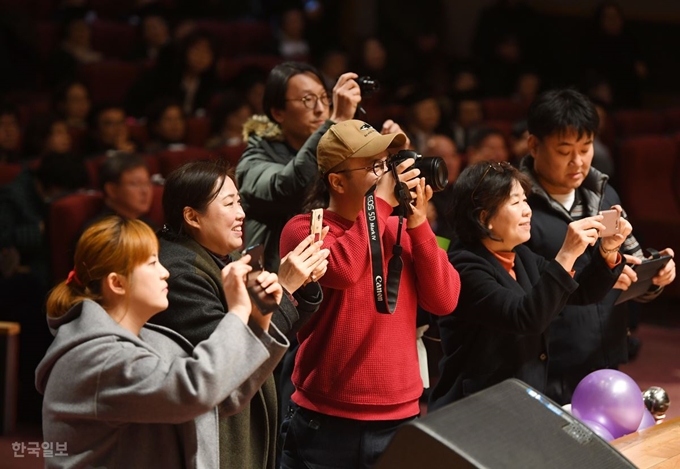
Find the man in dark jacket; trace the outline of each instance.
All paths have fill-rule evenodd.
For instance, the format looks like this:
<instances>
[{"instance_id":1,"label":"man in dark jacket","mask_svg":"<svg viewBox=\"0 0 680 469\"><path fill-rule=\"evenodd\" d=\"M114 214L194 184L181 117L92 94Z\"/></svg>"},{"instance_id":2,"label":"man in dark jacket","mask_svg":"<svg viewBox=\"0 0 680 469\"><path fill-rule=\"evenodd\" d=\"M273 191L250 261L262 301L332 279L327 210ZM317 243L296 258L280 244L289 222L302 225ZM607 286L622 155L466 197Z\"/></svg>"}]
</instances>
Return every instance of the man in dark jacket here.
<instances>
[{"instance_id":1,"label":"man in dark jacket","mask_svg":"<svg viewBox=\"0 0 680 469\"><path fill-rule=\"evenodd\" d=\"M571 221L594 215L621 202L614 189L607 185L608 177L591 167L593 155L593 141L598 127L599 119L594 106L585 96L573 90L554 90L541 94L531 105L528 116L529 144L530 154L521 161L520 169L533 179L532 192L528 199L533 212L530 241L526 244L535 252L547 258L554 258L563 241L568 225ZM611 292L599 303L582 306L566 306L551 325L549 337L549 361L547 395L562 405L570 401L575 387L589 372L604 368L616 368L627 361L627 311L614 305L622 290L626 290L638 278L630 266L626 266ZM653 300L675 277L675 265L672 259L654 278L652 289L635 300L643 302ZM629 264L639 264L643 256L642 250L632 233L622 245L621 250ZM590 247L576 262L574 269L580 272L589 262L594 250ZM660 253L673 255L673 251L667 248Z\"/></svg>"},{"instance_id":2,"label":"man in dark jacket","mask_svg":"<svg viewBox=\"0 0 680 469\"><path fill-rule=\"evenodd\" d=\"M314 67L301 63L287 62L277 66L270 72L265 86L263 105L266 116L254 116L245 126L245 132L249 135L247 147L237 166L236 175L243 208L247 216L245 224L245 235L246 245L265 244L265 269L272 272L278 271L280 234L286 222L296 214L301 213L305 192L318 178L316 151L319 140L332 124L353 118L361 97L359 86L355 80L358 76L353 73L344 73L338 80L332 92L332 104L320 73Z\"/></svg>"}]
</instances>

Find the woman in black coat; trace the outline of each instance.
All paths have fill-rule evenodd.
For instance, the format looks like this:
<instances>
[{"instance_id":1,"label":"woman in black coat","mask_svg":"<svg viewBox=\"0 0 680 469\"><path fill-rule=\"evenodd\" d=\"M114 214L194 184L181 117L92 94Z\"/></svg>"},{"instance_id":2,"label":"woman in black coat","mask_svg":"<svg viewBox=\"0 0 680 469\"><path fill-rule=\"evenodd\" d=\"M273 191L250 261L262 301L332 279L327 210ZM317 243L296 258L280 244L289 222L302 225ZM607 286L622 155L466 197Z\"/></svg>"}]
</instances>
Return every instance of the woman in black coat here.
<instances>
[{"instance_id":1,"label":"woman in black coat","mask_svg":"<svg viewBox=\"0 0 680 469\"><path fill-rule=\"evenodd\" d=\"M531 211L525 195L530 191L530 183L526 176L507 163L480 162L465 169L453 187L450 221L458 240L451 250L449 259L460 273L462 285L458 308L450 315L439 319L444 356L440 364L441 377L430 396L430 411L510 378L518 378L539 391L544 392L549 354L546 345L546 331L551 321L567 303L586 304L599 301L614 285L624 265L618 249L633 227L624 219L620 218L619 233L605 238L598 238L599 231L604 229L601 215L582 219L571 223L561 249L554 260L547 260L535 254L522 244L530 239ZM574 262L588 246L598 244L600 254L581 272L572 271Z\"/></svg>"}]
</instances>

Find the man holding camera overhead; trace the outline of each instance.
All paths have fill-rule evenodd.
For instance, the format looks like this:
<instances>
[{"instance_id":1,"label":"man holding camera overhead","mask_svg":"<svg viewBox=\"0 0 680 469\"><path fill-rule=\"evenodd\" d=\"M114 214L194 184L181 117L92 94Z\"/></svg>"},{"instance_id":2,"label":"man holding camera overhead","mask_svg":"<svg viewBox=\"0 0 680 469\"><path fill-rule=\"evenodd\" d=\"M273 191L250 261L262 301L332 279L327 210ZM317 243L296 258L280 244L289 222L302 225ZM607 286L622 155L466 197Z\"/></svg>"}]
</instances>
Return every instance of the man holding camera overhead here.
<instances>
[{"instance_id":1,"label":"man holding camera overhead","mask_svg":"<svg viewBox=\"0 0 680 469\"><path fill-rule=\"evenodd\" d=\"M310 184L315 180L317 168L316 151L319 140L333 123L352 119L361 99L360 86L355 80L359 76L351 72L340 75L330 97L320 74L313 66L304 63L288 62L276 66L270 72L265 85L263 104L266 116L255 115L244 125L244 133L248 139L247 146L236 168L236 176L243 208L247 216L244 229L246 245L265 244L265 269L277 273L280 261L279 242L281 231L286 222L301 211L305 192Z\"/></svg>"},{"instance_id":2,"label":"man holding camera overhead","mask_svg":"<svg viewBox=\"0 0 680 469\"><path fill-rule=\"evenodd\" d=\"M319 142L317 151L318 171L329 192L329 204L324 213L324 224L330 228L323 245L330 250L328 271L319 281L325 294L319 310L297 335L300 345L293 374L296 390L292 397L294 404L287 418L281 463L284 469L307 467L370 467L378 460L399 425L419 415L418 401L423 389L416 347L416 311L418 305L437 315L446 315L455 309L460 289L459 275L449 262L426 221L426 209L433 192L426 177L420 177L413 158L391 157L389 151L407 147L408 140L397 125L389 121L382 134L363 121L350 120L331 126ZM310 232L310 214L295 216L284 228L281 239L281 254L289 252ZM389 216L398 205L406 217ZM395 191L395 174L399 180Z\"/></svg>"}]
</instances>

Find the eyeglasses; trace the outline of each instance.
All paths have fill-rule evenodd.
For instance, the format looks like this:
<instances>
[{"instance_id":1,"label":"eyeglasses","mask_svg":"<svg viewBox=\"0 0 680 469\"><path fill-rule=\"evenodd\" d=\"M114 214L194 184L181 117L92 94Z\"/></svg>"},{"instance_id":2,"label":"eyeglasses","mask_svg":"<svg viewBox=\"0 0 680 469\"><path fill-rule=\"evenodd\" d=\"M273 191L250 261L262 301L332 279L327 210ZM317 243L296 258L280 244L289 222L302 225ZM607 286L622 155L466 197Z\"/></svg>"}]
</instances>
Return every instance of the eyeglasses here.
<instances>
[{"instance_id":1,"label":"eyeglasses","mask_svg":"<svg viewBox=\"0 0 680 469\"><path fill-rule=\"evenodd\" d=\"M301 98L290 99L286 99L286 101L301 101L306 108L314 110L317 105L317 102L320 101L322 105L326 107L330 105L328 94L324 94L320 96L313 94L308 94Z\"/></svg>"},{"instance_id":2,"label":"eyeglasses","mask_svg":"<svg viewBox=\"0 0 680 469\"><path fill-rule=\"evenodd\" d=\"M502 173L513 167L509 162L505 161L499 162L489 162L487 167L485 171L477 184L471 194L471 200L474 202L475 193L491 169L498 173Z\"/></svg>"},{"instance_id":3,"label":"eyeglasses","mask_svg":"<svg viewBox=\"0 0 680 469\"><path fill-rule=\"evenodd\" d=\"M151 181L127 181L129 182L124 182L120 184L120 185L131 188L134 190L153 188L153 182Z\"/></svg>"},{"instance_id":4,"label":"eyeglasses","mask_svg":"<svg viewBox=\"0 0 680 469\"><path fill-rule=\"evenodd\" d=\"M387 169L387 159L381 159L383 160L378 160L374 162L371 166L356 168L340 170L341 171L330 171L336 173L342 173L356 171L361 170L368 171L372 171L375 175L379 177L383 175Z\"/></svg>"}]
</instances>

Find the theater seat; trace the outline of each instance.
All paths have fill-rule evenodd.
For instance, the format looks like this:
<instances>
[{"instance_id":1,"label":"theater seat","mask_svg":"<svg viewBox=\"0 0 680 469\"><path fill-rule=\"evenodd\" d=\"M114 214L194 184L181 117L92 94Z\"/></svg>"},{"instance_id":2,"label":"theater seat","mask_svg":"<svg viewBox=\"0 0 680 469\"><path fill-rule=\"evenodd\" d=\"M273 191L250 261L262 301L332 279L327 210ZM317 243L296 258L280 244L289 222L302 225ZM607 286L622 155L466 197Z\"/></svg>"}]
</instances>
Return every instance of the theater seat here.
<instances>
[{"instance_id":1,"label":"theater seat","mask_svg":"<svg viewBox=\"0 0 680 469\"><path fill-rule=\"evenodd\" d=\"M188 146L203 147L210 136L211 130L211 123L209 117L191 117L186 120L186 142Z\"/></svg>"},{"instance_id":2,"label":"theater seat","mask_svg":"<svg viewBox=\"0 0 680 469\"><path fill-rule=\"evenodd\" d=\"M196 161L216 160L219 156L214 152L202 148L194 147L189 147L185 149L177 151L164 151L157 154L160 167L160 172L166 178L172 171L189 162Z\"/></svg>"},{"instance_id":3,"label":"theater seat","mask_svg":"<svg viewBox=\"0 0 680 469\"><path fill-rule=\"evenodd\" d=\"M242 155L246 147L246 143L245 142L240 145L234 146L224 146L220 147L215 150L223 160L227 162L230 166L235 167Z\"/></svg>"},{"instance_id":4,"label":"theater seat","mask_svg":"<svg viewBox=\"0 0 680 469\"><path fill-rule=\"evenodd\" d=\"M105 60L98 63L80 65L78 69L78 75L90 91L91 98L94 104L111 103L120 103L124 101L129 89L136 81L140 73L140 66L136 64L132 63L115 60Z\"/></svg>"},{"instance_id":5,"label":"theater seat","mask_svg":"<svg viewBox=\"0 0 680 469\"><path fill-rule=\"evenodd\" d=\"M528 107L528 103L523 102L508 98L487 98L482 101L482 105L484 117L485 120L497 120L512 121L512 122L526 118Z\"/></svg>"},{"instance_id":6,"label":"theater seat","mask_svg":"<svg viewBox=\"0 0 680 469\"><path fill-rule=\"evenodd\" d=\"M648 110L622 110L613 114L612 118L615 125L617 134L619 138L627 138L635 136L648 135L660 135L664 133L666 128L664 116L660 112Z\"/></svg>"},{"instance_id":7,"label":"theater seat","mask_svg":"<svg viewBox=\"0 0 680 469\"><path fill-rule=\"evenodd\" d=\"M52 269L54 280L59 281L65 279L73 265L74 250L78 236L87 220L91 219L99 213L103 205L103 194L98 191L88 191L69 195L57 200L50 205L49 212L47 230L52 262Z\"/></svg>"},{"instance_id":8,"label":"theater seat","mask_svg":"<svg viewBox=\"0 0 680 469\"><path fill-rule=\"evenodd\" d=\"M92 33L92 45L93 49L101 52L106 58L125 59L129 58L138 39L138 32L137 27L124 23L102 20L97 20L92 23L91 29Z\"/></svg>"},{"instance_id":9,"label":"theater seat","mask_svg":"<svg viewBox=\"0 0 680 469\"><path fill-rule=\"evenodd\" d=\"M0 163L0 186L7 184L13 181L19 174L22 170L22 164L6 163Z\"/></svg>"},{"instance_id":10,"label":"theater seat","mask_svg":"<svg viewBox=\"0 0 680 469\"><path fill-rule=\"evenodd\" d=\"M658 250L668 247L673 248L676 254L680 254L680 208L675 195L675 187L679 181L673 180L678 158L678 147L673 138L667 137L646 136L630 138L624 141L620 147L621 163L619 167L621 194L624 203L623 207L628 213L636 235L643 248L651 247ZM675 296L680 295L680 282L675 281L667 290Z\"/></svg>"},{"instance_id":11,"label":"theater seat","mask_svg":"<svg viewBox=\"0 0 680 469\"><path fill-rule=\"evenodd\" d=\"M669 132L676 132L680 131L680 108L670 108L663 111L663 115L665 120L666 128Z\"/></svg>"}]
</instances>

